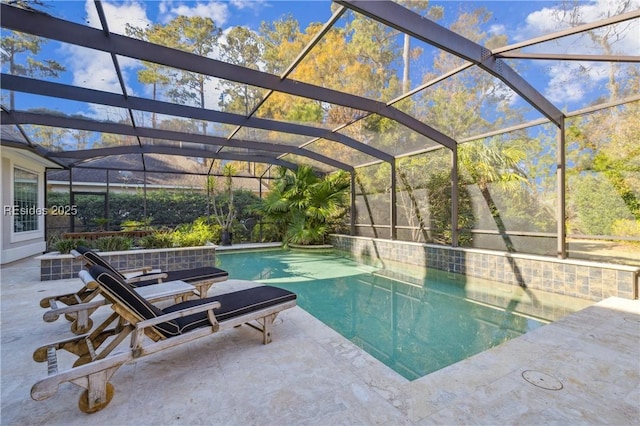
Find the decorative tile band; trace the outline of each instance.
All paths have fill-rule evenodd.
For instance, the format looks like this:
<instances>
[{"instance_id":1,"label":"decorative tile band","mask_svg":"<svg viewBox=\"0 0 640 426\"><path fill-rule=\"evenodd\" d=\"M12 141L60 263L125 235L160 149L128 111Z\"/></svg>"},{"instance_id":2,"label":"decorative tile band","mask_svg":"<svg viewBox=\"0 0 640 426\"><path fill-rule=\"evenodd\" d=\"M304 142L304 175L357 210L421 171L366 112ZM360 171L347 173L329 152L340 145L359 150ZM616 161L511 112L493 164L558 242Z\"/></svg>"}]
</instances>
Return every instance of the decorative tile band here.
<instances>
[{"instance_id":1,"label":"decorative tile band","mask_svg":"<svg viewBox=\"0 0 640 426\"><path fill-rule=\"evenodd\" d=\"M365 263L389 261L429 268L541 290L597 301L613 296L631 299L638 299L638 283L640 275L640 268L623 265L601 263L485 250L448 247L417 243L341 235L332 235L331 241L335 249L347 252L357 260Z\"/></svg>"},{"instance_id":2,"label":"decorative tile band","mask_svg":"<svg viewBox=\"0 0 640 426\"><path fill-rule=\"evenodd\" d=\"M207 266L215 266L215 246L202 246L200 247L189 247L174 249L151 249L114 252L104 252L99 254L107 261L119 270L133 269L145 267L166 271L170 270L189 269ZM41 281L75 278L84 265L82 261L75 258L71 255L47 255L39 256L41 268L40 277Z\"/></svg>"}]
</instances>

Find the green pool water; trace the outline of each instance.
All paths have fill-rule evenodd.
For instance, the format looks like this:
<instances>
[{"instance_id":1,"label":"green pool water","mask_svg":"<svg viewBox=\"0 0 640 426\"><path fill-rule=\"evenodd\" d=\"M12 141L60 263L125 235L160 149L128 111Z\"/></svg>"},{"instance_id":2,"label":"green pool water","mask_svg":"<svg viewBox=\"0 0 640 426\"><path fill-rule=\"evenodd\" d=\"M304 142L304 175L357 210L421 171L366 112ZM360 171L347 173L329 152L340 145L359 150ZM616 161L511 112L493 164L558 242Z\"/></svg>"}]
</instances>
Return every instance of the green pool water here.
<instances>
[{"instance_id":1,"label":"green pool water","mask_svg":"<svg viewBox=\"0 0 640 426\"><path fill-rule=\"evenodd\" d=\"M375 267L360 264L333 252L309 252L270 250L242 252L217 252L217 266L228 271L231 278L256 281L288 289L297 293L299 306L409 380L418 378L533 330L559 317L585 306L580 301L564 296L536 293L514 286L469 279L461 275L396 265Z\"/></svg>"}]
</instances>

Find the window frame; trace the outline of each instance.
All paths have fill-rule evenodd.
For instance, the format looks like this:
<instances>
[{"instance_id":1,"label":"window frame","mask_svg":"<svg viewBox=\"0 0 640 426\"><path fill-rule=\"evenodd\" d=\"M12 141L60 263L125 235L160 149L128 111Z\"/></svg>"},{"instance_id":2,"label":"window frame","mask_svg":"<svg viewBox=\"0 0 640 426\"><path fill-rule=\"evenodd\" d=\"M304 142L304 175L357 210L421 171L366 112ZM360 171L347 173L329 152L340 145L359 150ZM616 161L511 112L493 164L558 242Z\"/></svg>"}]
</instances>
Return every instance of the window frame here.
<instances>
[{"instance_id":1,"label":"window frame","mask_svg":"<svg viewBox=\"0 0 640 426\"><path fill-rule=\"evenodd\" d=\"M31 240L40 236L42 233L43 222L41 216L43 215L37 213L42 210L41 201L41 178L40 173L29 168L13 163L11 170L12 175L11 186L11 194L10 199L13 206L17 206L16 199L16 183L17 170L35 175L36 180L35 185L36 190L35 197L35 204L34 208L36 209L35 220L36 229L21 231L16 231L16 224L17 218L21 216L17 214L11 214L11 242L17 242Z\"/></svg>"}]
</instances>

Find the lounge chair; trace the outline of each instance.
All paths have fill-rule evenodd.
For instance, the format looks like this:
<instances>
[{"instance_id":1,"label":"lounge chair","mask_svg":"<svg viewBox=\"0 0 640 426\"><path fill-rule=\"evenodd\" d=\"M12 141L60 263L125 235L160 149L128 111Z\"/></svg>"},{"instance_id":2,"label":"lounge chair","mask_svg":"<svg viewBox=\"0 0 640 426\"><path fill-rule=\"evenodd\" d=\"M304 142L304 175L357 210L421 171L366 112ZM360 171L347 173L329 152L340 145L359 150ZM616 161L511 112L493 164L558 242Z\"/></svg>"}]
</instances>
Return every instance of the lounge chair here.
<instances>
[{"instance_id":1,"label":"lounge chair","mask_svg":"<svg viewBox=\"0 0 640 426\"><path fill-rule=\"evenodd\" d=\"M126 362L184 344L193 340L247 323L258 322L251 327L261 330L263 344L271 343L271 325L280 311L296 306L296 295L290 291L270 286L261 286L202 299L191 300L160 309L139 295L132 286L110 271L100 266L91 266L89 272L100 288L102 293L111 303L113 314L89 334L48 344L37 349L32 356L36 362L48 362L48 377L37 382L31 389L32 398L39 401L55 395L60 384L68 382L76 384L85 389L79 400L79 409L86 413L94 413L106 407L113 397L114 389L109 380L118 369ZM64 350L78 357L72 367L64 371L58 371L57 350ZM131 338L129 345L120 345L130 334ZM116 347L125 351L113 353ZM196 370L192 374L201 374Z\"/></svg>"},{"instance_id":2,"label":"lounge chair","mask_svg":"<svg viewBox=\"0 0 640 426\"><path fill-rule=\"evenodd\" d=\"M93 312L101 306L108 304L108 300L103 297L94 297L91 301L63 307L58 307L54 301L50 309L44 315L44 320L48 322L55 321L59 316L64 314L71 322L71 331L75 334L83 334L88 332L93 326L93 321L90 317ZM192 285L182 281L168 281L134 288L140 295L152 303L173 299L177 303L187 300L193 296L199 296L197 289ZM86 289L92 289L97 293L99 293L98 285L87 270L81 270L78 274Z\"/></svg>"},{"instance_id":3,"label":"lounge chair","mask_svg":"<svg viewBox=\"0 0 640 426\"><path fill-rule=\"evenodd\" d=\"M101 266L111 271L122 278L129 283L138 287L154 284L159 282L180 280L193 285L198 289L201 298L206 297L208 290L214 283L223 281L228 279L228 272L212 266L169 271L161 271L148 268L142 268L140 273L136 273L136 270L119 271L102 257L97 253L86 247L80 246L73 251L75 256L83 258L88 266L97 265Z\"/></svg>"},{"instance_id":4,"label":"lounge chair","mask_svg":"<svg viewBox=\"0 0 640 426\"><path fill-rule=\"evenodd\" d=\"M97 265L104 267L130 284L136 287L141 287L169 281L182 281L196 287L196 294L202 298L206 297L208 291L213 284L228 279L228 272L214 267L204 267L162 272L148 267L119 271L98 254L87 248L81 246L71 251L73 255L84 260L88 266ZM71 321L71 331L75 334L85 334L94 326L90 316L98 307L104 305L105 301L101 298L94 300L100 293L99 289L95 286L85 284L78 292L43 298L40 302L40 306L44 308L51 308L43 316L44 322L55 322L63 313L67 320Z\"/></svg>"}]
</instances>

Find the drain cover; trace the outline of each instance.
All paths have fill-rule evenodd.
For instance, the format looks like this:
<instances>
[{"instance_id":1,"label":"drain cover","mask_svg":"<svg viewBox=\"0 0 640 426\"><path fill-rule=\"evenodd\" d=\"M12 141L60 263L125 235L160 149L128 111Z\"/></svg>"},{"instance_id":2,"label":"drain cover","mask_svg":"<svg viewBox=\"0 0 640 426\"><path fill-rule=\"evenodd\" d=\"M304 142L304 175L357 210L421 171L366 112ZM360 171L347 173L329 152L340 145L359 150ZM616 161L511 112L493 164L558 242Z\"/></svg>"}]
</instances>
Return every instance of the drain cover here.
<instances>
[{"instance_id":1,"label":"drain cover","mask_svg":"<svg viewBox=\"0 0 640 426\"><path fill-rule=\"evenodd\" d=\"M533 370L527 370L522 373L522 377L528 382L538 387L549 390L560 390L563 388L563 384L556 378L548 374L541 372Z\"/></svg>"}]
</instances>

